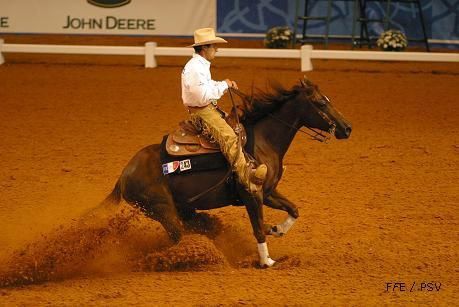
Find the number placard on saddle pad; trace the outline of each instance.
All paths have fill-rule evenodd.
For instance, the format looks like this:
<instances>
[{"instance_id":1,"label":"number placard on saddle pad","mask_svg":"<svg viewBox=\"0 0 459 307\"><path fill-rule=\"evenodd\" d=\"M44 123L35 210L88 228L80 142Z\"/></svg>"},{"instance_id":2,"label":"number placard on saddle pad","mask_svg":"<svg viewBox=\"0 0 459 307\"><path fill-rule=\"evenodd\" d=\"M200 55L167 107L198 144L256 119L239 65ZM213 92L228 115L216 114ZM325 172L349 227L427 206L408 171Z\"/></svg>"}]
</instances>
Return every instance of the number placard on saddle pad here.
<instances>
[{"instance_id":1,"label":"number placard on saddle pad","mask_svg":"<svg viewBox=\"0 0 459 307\"><path fill-rule=\"evenodd\" d=\"M188 159L180 161L180 170L181 172L187 170L191 169L191 163L190 159Z\"/></svg>"},{"instance_id":2,"label":"number placard on saddle pad","mask_svg":"<svg viewBox=\"0 0 459 307\"><path fill-rule=\"evenodd\" d=\"M162 165L163 173L163 175L165 175L177 172L181 172L192 169L191 168L191 163L190 159L185 159L187 160L177 161L173 161Z\"/></svg>"}]
</instances>

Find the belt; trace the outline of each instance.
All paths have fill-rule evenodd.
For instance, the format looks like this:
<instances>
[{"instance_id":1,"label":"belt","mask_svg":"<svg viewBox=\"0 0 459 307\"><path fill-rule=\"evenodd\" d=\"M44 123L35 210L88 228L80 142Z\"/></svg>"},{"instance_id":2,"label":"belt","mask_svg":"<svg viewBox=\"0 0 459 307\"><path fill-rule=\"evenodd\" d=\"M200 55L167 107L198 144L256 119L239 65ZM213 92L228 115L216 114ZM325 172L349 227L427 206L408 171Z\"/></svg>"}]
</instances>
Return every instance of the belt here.
<instances>
[{"instance_id":1,"label":"belt","mask_svg":"<svg viewBox=\"0 0 459 307\"><path fill-rule=\"evenodd\" d=\"M189 113L193 113L200 110L207 108L210 105L205 105L207 106L197 107L193 106L189 106L187 107L189 112Z\"/></svg>"},{"instance_id":2,"label":"belt","mask_svg":"<svg viewBox=\"0 0 459 307\"><path fill-rule=\"evenodd\" d=\"M218 107L217 102L218 101L212 101L211 103L205 106L199 107L192 106L188 106L188 110L190 114L194 113L198 111L206 108L210 106L212 106L219 112L223 119L224 118L226 117L226 113Z\"/></svg>"},{"instance_id":3,"label":"belt","mask_svg":"<svg viewBox=\"0 0 459 307\"><path fill-rule=\"evenodd\" d=\"M213 105L214 107L218 109L217 104L217 100L210 100L210 103L204 106L188 106L188 108L190 111L190 112L192 111L201 110L209 106L209 105Z\"/></svg>"}]
</instances>

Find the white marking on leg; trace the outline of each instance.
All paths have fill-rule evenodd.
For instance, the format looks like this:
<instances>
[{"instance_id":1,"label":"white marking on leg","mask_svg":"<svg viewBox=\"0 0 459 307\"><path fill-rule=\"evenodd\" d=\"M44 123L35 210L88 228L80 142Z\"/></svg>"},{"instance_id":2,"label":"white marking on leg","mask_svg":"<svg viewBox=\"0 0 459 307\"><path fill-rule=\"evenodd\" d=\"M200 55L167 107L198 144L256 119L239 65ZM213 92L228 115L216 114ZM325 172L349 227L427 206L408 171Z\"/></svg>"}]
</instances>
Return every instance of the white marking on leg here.
<instances>
[{"instance_id":1,"label":"white marking on leg","mask_svg":"<svg viewBox=\"0 0 459 307\"><path fill-rule=\"evenodd\" d=\"M275 262L274 260L270 258L268 250L267 243L265 242L263 243L258 243L258 246L257 244L260 260L260 264L262 267L265 266L269 267L273 266Z\"/></svg>"},{"instance_id":2,"label":"white marking on leg","mask_svg":"<svg viewBox=\"0 0 459 307\"><path fill-rule=\"evenodd\" d=\"M282 236L287 233L296 221L296 218L293 217L289 215L284 222L273 227L272 231L271 229L271 234L278 237Z\"/></svg>"}]
</instances>

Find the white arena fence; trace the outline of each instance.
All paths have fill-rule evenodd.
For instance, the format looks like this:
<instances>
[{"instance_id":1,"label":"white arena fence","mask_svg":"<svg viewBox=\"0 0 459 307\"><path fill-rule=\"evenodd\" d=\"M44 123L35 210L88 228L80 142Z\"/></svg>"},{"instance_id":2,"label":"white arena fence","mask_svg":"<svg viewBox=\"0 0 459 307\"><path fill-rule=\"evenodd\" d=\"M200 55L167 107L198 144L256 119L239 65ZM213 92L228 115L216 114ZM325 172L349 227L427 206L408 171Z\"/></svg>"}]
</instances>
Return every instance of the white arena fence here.
<instances>
[{"instance_id":1,"label":"white arena fence","mask_svg":"<svg viewBox=\"0 0 459 307\"><path fill-rule=\"evenodd\" d=\"M408 52L361 51L341 50L314 50L311 45L304 45L299 49L260 49L238 48L219 48L219 56L226 57L255 58L282 58L301 59L301 71L311 71L313 68L311 59L369 60L386 61L412 61L435 62L459 62L459 53ZM194 49L187 47L158 47L155 42L148 42L143 46L98 46L64 45L26 44L6 44L0 38L0 65L4 63L4 58L2 53L35 53L58 54L84 54L107 55L131 55L145 56L145 68L152 68L157 67L155 56L191 56Z\"/></svg>"}]
</instances>

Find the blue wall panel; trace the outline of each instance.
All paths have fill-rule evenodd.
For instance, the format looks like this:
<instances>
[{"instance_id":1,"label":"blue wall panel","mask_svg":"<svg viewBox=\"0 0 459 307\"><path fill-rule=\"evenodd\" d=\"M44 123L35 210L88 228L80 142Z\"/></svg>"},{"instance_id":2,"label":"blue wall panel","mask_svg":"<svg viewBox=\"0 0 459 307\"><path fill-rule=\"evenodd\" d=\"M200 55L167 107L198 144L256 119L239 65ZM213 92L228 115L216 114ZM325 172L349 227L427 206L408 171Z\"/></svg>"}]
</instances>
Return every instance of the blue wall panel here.
<instances>
[{"instance_id":1,"label":"blue wall panel","mask_svg":"<svg viewBox=\"0 0 459 307\"><path fill-rule=\"evenodd\" d=\"M218 0L217 7L217 20L218 32L227 33L265 33L271 26L287 25L293 28L296 5L296 0ZM429 38L445 40L459 40L459 0L421 0L427 31ZM422 32L418 15L418 11L413 4L399 3L391 3L391 14L392 23L390 28L402 29L410 38L422 38ZM333 4L330 34L335 35L350 35L352 31L353 1L342 1L334 0ZM372 18L380 18L385 10L385 2L369 2L367 9L368 16ZM327 2L322 0L310 0L311 15L325 15ZM324 34L324 28L323 22L311 21L308 27L308 33L315 34ZM372 23L370 27L370 35L378 35L383 29L382 24ZM299 11L301 15L304 10L304 1L299 1Z\"/></svg>"}]
</instances>

